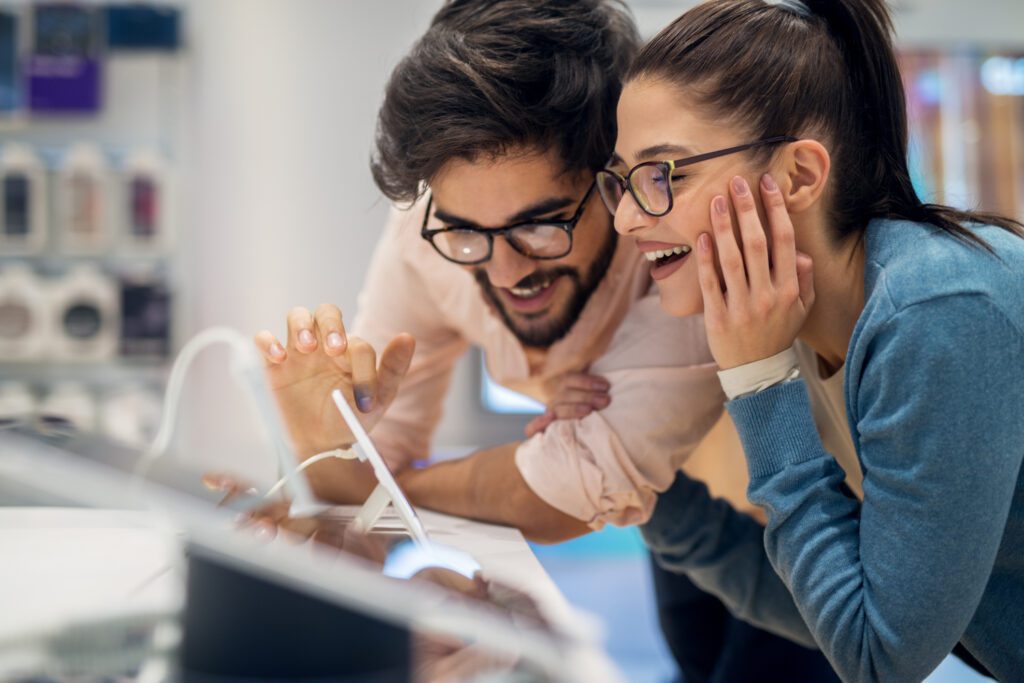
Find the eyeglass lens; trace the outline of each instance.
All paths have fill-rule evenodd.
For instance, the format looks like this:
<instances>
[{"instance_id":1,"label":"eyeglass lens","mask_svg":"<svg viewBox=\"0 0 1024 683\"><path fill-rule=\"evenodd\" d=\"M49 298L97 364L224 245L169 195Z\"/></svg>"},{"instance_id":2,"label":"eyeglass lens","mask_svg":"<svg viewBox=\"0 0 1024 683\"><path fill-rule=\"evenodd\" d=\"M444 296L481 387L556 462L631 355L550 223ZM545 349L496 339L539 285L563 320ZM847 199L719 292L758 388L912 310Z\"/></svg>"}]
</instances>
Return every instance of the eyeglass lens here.
<instances>
[{"instance_id":1,"label":"eyeglass lens","mask_svg":"<svg viewBox=\"0 0 1024 683\"><path fill-rule=\"evenodd\" d=\"M635 198L642 209L653 214L661 214L668 211L670 204L671 180L664 163L637 166L630 175L628 182ZM614 215L624 193L623 184L619 176L607 171L600 171L598 175L598 187L607 209Z\"/></svg>"},{"instance_id":2,"label":"eyeglass lens","mask_svg":"<svg viewBox=\"0 0 1024 683\"><path fill-rule=\"evenodd\" d=\"M505 238L514 249L525 256L535 258L557 258L565 255L571 248L571 239L569 232L556 225L542 224L532 224L517 227L505 233ZM480 262L488 257L490 248L488 236L480 231L455 229L433 235L434 244L444 256L452 260L464 263Z\"/></svg>"}]
</instances>

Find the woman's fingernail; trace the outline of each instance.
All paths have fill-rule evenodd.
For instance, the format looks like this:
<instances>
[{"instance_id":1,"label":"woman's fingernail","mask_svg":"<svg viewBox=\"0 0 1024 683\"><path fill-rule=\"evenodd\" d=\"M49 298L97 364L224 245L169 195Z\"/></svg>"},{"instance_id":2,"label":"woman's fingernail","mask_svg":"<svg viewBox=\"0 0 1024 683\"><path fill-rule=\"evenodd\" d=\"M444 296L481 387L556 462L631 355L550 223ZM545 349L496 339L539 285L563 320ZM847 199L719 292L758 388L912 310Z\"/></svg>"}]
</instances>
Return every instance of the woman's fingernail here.
<instances>
[{"instance_id":1,"label":"woman's fingernail","mask_svg":"<svg viewBox=\"0 0 1024 683\"><path fill-rule=\"evenodd\" d=\"M719 215L723 215L727 214L728 210L728 206L725 198L721 196L716 196L713 201L713 205L715 210Z\"/></svg>"},{"instance_id":2,"label":"woman's fingernail","mask_svg":"<svg viewBox=\"0 0 1024 683\"><path fill-rule=\"evenodd\" d=\"M778 187L771 175L766 173L762 177L762 184L764 189L771 192L777 191Z\"/></svg>"},{"instance_id":3,"label":"woman's fingernail","mask_svg":"<svg viewBox=\"0 0 1024 683\"><path fill-rule=\"evenodd\" d=\"M308 330L301 330L298 335L299 342L305 346L309 346L315 344L315 339L312 333Z\"/></svg>"},{"instance_id":4,"label":"woman's fingernail","mask_svg":"<svg viewBox=\"0 0 1024 683\"><path fill-rule=\"evenodd\" d=\"M607 381L597 380L592 383L592 388L597 391L606 391L611 387Z\"/></svg>"},{"instance_id":5,"label":"woman's fingernail","mask_svg":"<svg viewBox=\"0 0 1024 683\"><path fill-rule=\"evenodd\" d=\"M698 241L699 247L702 251L706 252L710 250L710 239L706 233L703 233L699 236Z\"/></svg>"},{"instance_id":6,"label":"woman's fingernail","mask_svg":"<svg viewBox=\"0 0 1024 683\"><path fill-rule=\"evenodd\" d=\"M329 348L336 349L342 347L342 338L340 334L336 332L331 332L327 338L327 344Z\"/></svg>"},{"instance_id":7,"label":"woman's fingernail","mask_svg":"<svg viewBox=\"0 0 1024 683\"><path fill-rule=\"evenodd\" d=\"M732 186L735 193L740 196L748 194L749 190L747 183L741 176L735 176L732 180Z\"/></svg>"},{"instance_id":8,"label":"woman's fingernail","mask_svg":"<svg viewBox=\"0 0 1024 683\"><path fill-rule=\"evenodd\" d=\"M280 357L284 355L284 349L279 343L275 342L269 347L270 354L274 357Z\"/></svg>"},{"instance_id":9,"label":"woman's fingernail","mask_svg":"<svg viewBox=\"0 0 1024 683\"><path fill-rule=\"evenodd\" d=\"M266 523L260 522L253 526L253 533L258 540L263 541L270 541L274 536L274 529Z\"/></svg>"}]
</instances>

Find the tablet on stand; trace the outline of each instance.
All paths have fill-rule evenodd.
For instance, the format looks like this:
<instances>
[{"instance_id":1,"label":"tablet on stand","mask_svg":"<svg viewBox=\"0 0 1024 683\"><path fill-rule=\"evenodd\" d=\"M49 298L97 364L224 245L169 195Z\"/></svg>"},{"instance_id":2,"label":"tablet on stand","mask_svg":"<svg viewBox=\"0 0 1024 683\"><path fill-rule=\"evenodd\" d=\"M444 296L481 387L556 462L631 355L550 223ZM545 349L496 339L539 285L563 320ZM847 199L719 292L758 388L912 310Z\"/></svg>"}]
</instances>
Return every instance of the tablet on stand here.
<instances>
[{"instance_id":1,"label":"tablet on stand","mask_svg":"<svg viewBox=\"0 0 1024 683\"><path fill-rule=\"evenodd\" d=\"M370 463L378 484L358 513L354 523L361 533L369 533L377 523L389 505L393 506L397 515L414 541L423 548L432 546L424 526L385 462L340 390L335 389L332 393L332 398L356 441L353 447L359 459Z\"/></svg>"}]
</instances>

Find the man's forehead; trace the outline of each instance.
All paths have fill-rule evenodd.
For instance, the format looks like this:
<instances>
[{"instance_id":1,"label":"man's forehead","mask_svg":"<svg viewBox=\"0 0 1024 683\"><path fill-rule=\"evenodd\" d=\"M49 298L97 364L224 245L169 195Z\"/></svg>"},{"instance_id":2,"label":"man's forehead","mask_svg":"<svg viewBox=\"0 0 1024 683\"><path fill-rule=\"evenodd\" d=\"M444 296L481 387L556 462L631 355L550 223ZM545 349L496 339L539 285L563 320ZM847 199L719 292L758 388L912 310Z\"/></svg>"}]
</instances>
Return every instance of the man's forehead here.
<instances>
[{"instance_id":1,"label":"man's forehead","mask_svg":"<svg viewBox=\"0 0 1024 683\"><path fill-rule=\"evenodd\" d=\"M491 160L449 162L431 183L435 211L439 218L452 223L468 223L483 227L495 227L557 212L578 201L579 188L587 181L577 175L564 173L564 166L542 155L533 155Z\"/></svg>"}]
</instances>

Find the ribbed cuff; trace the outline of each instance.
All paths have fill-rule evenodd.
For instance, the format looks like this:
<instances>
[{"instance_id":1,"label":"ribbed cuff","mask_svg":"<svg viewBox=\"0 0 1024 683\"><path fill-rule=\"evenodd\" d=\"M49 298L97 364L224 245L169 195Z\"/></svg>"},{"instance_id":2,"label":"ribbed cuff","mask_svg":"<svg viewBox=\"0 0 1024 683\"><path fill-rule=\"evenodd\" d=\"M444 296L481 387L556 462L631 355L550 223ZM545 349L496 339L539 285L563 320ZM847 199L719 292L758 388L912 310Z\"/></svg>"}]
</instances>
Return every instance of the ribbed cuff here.
<instances>
[{"instance_id":1,"label":"ribbed cuff","mask_svg":"<svg viewBox=\"0 0 1024 683\"><path fill-rule=\"evenodd\" d=\"M746 455L751 479L768 476L778 472L788 465L807 461L821 456L824 450L815 426L805 383L801 378L772 386L765 390L729 401L726 406L738 430Z\"/></svg>"}]
</instances>

